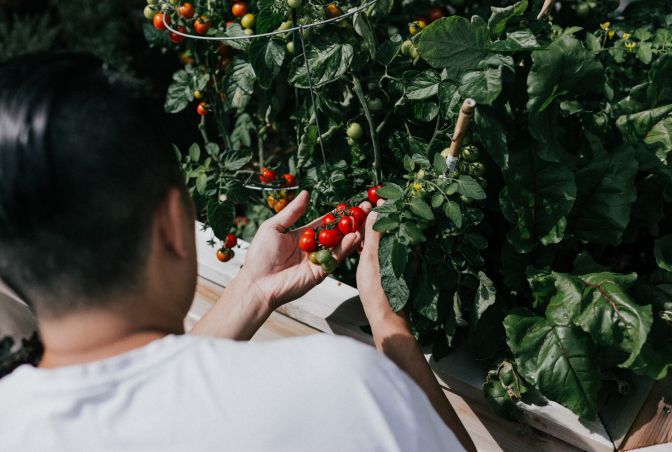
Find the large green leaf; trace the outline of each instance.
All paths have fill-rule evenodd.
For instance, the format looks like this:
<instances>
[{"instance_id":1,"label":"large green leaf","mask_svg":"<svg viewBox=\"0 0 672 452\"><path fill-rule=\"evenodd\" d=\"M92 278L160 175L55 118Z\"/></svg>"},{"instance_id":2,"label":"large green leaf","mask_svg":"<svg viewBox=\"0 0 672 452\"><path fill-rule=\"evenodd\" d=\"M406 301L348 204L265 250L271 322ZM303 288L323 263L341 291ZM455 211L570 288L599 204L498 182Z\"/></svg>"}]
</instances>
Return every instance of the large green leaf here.
<instances>
[{"instance_id":1,"label":"large green leaf","mask_svg":"<svg viewBox=\"0 0 672 452\"><path fill-rule=\"evenodd\" d=\"M435 96L437 94L440 80L439 74L433 70L417 71L411 70L403 73L402 80L404 86L406 98L413 100L420 100Z\"/></svg>"},{"instance_id":2,"label":"large green leaf","mask_svg":"<svg viewBox=\"0 0 672 452\"><path fill-rule=\"evenodd\" d=\"M369 53L371 58L375 60L376 52L376 44L375 37L367 16L364 12L354 14L353 19L353 27L357 34L363 38L364 43L364 47Z\"/></svg>"},{"instance_id":3,"label":"large green leaf","mask_svg":"<svg viewBox=\"0 0 672 452\"><path fill-rule=\"evenodd\" d=\"M561 143L561 130L557 123L557 105L553 106L555 100L573 98L586 93L601 90L604 77L604 70L594 53L585 49L580 41L570 36L563 36L544 49L532 52L533 65L528 76L528 94L527 111L530 124L529 129L534 138L540 143L539 154L542 159L558 162L566 155Z\"/></svg>"},{"instance_id":4,"label":"large green leaf","mask_svg":"<svg viewBox=\"0 0 672 452\"><path fill-rule=\"evenodd\" d=\"M319 41L308 47L307 52L307 57L312 77L312 82L314 87L319 87L336 81L349 69L353 59L354 53L353 47L349 44L344 44L325 41ZM309 85L307 73L303 58L294 58L290 69L289 82L295 86L301 88L308 88Z\"/></svg>"},{"instance_id":5,"label":"large green leaf","mask_svg":"<svg viewBox=\"0 0 672 452\"><path fill-rule=\"evenodd\" d=\"M212 198L208 200L207 207L207 214L208 224L211 228L214 234L219 239L223 241L232 228L235 216L235 208L234 204L228 201L223 202L219 202L218 199Z\"/></svg>"},{"instance_id":6,"label":"large green leaf","mask_svg":"<svg viewBox=\"0 0 672 452\"><path fill-rule=\"evenodd\" d=\"M507 140L507 131L498 118L495 111L489 107L480 106L475 110L474 119L474 127L484 144L484 147L493 160L499 167L504 169L508 167L509 159L509 150Z\"/></svg>"},{"instance_id":7,"label":"large green leaf","mask_svg":"<svg viewBox=\"0 0 672 452\"><path fill-rule=\"evenodd\" d=\"M584 419L595 419L597 412L598 394L601 382L599 359L589 335L573 326L555 325L545 318L523 310L518 310L510 313L504 320L507 342L514 356L518 371L525 379L536 387L544 396L565 406Z\"/></svg>"},{"instance_id":8,"label":"large green leaf","mask_svg":"<svg viewBox=\"0 0 672 452\"><path fill-rule=\"evenodd\" d=\"M403 40L400 34L393 34L389 39L385 41L380 45L376 54L376 61L382 65L387 66L391 64L395 57L399 54Z\"/></svg>"},{"instance_id":9,"label":"large green leaf","mask_svg":"<svg viewBox=\"0 0 672 452\"><path fill-rule=\"evenodd\" d=\"M508 22L514 17L523 15L528 5L528 0L523 0L511 5L504 7L491 7L491 15L488 21L488 27L493 38L502 34L505 30Z\"/></svg>"},{"instance_id":10,"label":"large green leaf","mask_svg":"<svg viewBox=\"0 0 672 452\"><path fill-rule=\"evenodd\" d=\"M636 279L636 274L626 275L604 272L583 275L579 277L554 272L556 291L546 310L546 316L558 324L566 325L571 322L590 334L594 342L605 347L616 347L628 356L619 366L627 367L633 363L647 339L653 319L651 305L639 305L627 294L626 289L632 285Z\"/></svg>"},{"instance_id":11,"label":"large green leaf","mask_svg":"<svg viewBox=\"0 0 672 452\"><path fill-rule=\"evenodd\" d=\"M458 90L463 96L473 98L479 104L490 105L495 101L502 91L502 66L497 67L490 67L484 70L472 71L465 73L462 77Z\"/></svg>"},{"instance_id":12,"label":"large green leaf","mask_svg":"<svg viewBox=\"0 0 672 452\"><path fill-rule=\"evenodd\" d=\"M167 113L176 113L183 110L193 99L193 92L196 90L204 90L211 76L206 72L201 72L192 66L187 66L185 69L179 70L173 74L173 80L168 88L164 108Z\"/></svg>"},{"instance_id":13,"label":"large green leaf","mask_svg":"<svg viewBox=\"0 0 672 452\"><path fill-rule=\"evenodd\" d=\"M275 30L285 20L286 14L286 2L283 0L262 0L257 3L259 10L258 14L257 14L255 27L257 33L266 33Z\"/></svg>"},{"instance_id":14,"label":"large green leaf","mask_svg":"<svg viewBox=\"0 0 672 452\"><path fill-rule=\"evenodd\" d=\"M406 264L401 265L399 256L405 247L392 235L385 235L381 240L378 254L380 266L381 280L382 285L391 307L396 311L401 310L408 302L410 293L408 285L403 275L403 270ZM399 276L395 271L402 270Z\"/></svg>"},{"instance_id":15,"label":"large green leaf","mask_svg":"<svg viewBox=\"0 0 672 452\"><path fill-rule=\"evenodd\" d=\"M479 285L476 291L473 308L471 312L471 325L475 326L486 311L496 303L496 289L494 283L484 272L480 271L478 273Z\"/></svg>"},{"instance_id":16,"label":"large green leaf","mask_svg":"<svg viewBox=\"0 0 672 452\"><path fill-rule=\"evenodd\" d=\"M261 87L266 89L270 88L271 84L281 69L285 56L285 45L280 41L273 39L267 40L257 39L252 42L249 49L250 60L258 81Z\"/></svg>"},{"instance_id":17,"label":"large green leaf","mask_svg":"<svg viewBox=\"0 0 672 452\"><path fill-rule=\"evenodd\" d=\"M436 68L445 68L449 76L456 78L463 72L477 68L482 59L489 53L486 47L489 41L488 31L484 23L479 21L472 23L463 17L453 16L440 19L426 27L416 40L416 46L420 56L432 66Z\"/></svg>"},{"instance_id":18,"label":"large green leaf","mask_svg":"<svg viewBox=\"0 0 672 452\"><path fill-rule=\"evenodd\" d=\"M576 186L573 172L565 165L543 161L537 157L537 153L530 149L526 153L522 148L511 154L509 168L503 171L506 186L500 194L500 204L504 217L515 226L507 235L508 240L518 252L527 252L535 248L539 242L544 245L560 242L563 238L567 222L566 217L571 210L576 196Z\"/></svg>"},{"instance_id":19,"label":"large green leaf","mask_svg":"<svg viewBox=\"0 0 672 452\"><path fill-rule=\"evenodd\" d=\"M246 107L250 100L251 96L254 91L254 84L256 80L256 75L251 64L239 57L235 57L227 71L227 75L224 82L226 94L232 107L238 109L242 109Z\"/></svg>"},{"instance_id":20,"label":"large green leaf","mask_svg":"<svg viewBox=\"0 0 672 452\"><path fill-rule=\"evenodd\" d=\"M587 165L576 172L577 198L570 222L570 229L573 235L582 240L598 243L605 243L618 244L630 220L631 205L638 199L635 184L638 164L633 147L624 146L609 154L604 154L592 160Z\"/></svg>"}]
</instances>

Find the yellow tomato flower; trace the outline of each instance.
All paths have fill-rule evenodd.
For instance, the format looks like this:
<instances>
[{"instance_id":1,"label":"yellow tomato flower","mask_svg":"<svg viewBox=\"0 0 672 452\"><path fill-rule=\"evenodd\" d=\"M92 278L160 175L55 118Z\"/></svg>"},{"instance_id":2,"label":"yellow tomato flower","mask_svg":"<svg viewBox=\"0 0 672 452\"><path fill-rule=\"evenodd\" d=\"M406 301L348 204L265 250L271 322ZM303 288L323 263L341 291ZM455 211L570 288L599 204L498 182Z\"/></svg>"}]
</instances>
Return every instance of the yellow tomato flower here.
<instances>
[{"instance_id":1,"label":"yellow tomato flower","mask_svg":"<svg viewBox=\"0 0 672 452\"><path fill-rule=\"evenodd\" d=\"M610 22L607 21L607 22L600 24L600 27L601 29L606 31L607 30L610 28Z\"/></svg>"},{"instance_id":2,"label":"yellow tomato flower","mask_svg":"<svg viewBox=\"0 0 672 452\"><path fill-rule=\"evenodd\" d=\"M631 34L630 33L624 32L622 36L622 39L628 41L631 36Z\"/></svg>"},{"instance_id":3,"label":"yellow tomato flower","mask_svg":"<svg viewBox=\"0 0 672 452\"><path fill-rule=\"evenodd\" d=\"M421 182L415 181L414 181L413 185L413 189L417 192L421 191L423 189L423 185Z\"/></svg>"},{"instance_id":4,"label":"yellow tomato flower","mask_svg":"<svg viewBox=\"0 0 672 452\"><path fill-rule=\"evenodd\" d=\"M629 41L625 43L625 47L630 51L631 51L636 47L636 43L632 41Z\"/></svg>"},{"instance_id":5,"label":"yellow tomato flower","mask_svg":"<svg viewBox=\"0 0 672 452\"><path fill-rule=\"evenodd\" d=\"M608 33L608 35L609 39L613 39L614 35L615 35L615 31L611 30Z\"/></svg>"}]
</instances>

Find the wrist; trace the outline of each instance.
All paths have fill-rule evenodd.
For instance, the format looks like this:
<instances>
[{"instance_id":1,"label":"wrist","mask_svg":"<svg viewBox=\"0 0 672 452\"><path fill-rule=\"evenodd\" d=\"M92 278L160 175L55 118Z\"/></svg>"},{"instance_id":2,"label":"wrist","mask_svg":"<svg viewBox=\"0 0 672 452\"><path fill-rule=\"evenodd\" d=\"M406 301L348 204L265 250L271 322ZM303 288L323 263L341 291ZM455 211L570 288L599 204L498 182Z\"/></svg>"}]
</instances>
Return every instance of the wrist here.
<instances>
[{"instance_id":1,"label":"wrist","mask_svg":"<svg viewBox=\"0 0 672 452\"><path fill-rule=\"evenodd\" d=\"M274 309L272 301L260 288L255 277L243 267L227 287L227 291L231 293L228 295L241 304L241 309L251 314L255 317L260 317L267 318Z\"/></svg>"}]
</instances>

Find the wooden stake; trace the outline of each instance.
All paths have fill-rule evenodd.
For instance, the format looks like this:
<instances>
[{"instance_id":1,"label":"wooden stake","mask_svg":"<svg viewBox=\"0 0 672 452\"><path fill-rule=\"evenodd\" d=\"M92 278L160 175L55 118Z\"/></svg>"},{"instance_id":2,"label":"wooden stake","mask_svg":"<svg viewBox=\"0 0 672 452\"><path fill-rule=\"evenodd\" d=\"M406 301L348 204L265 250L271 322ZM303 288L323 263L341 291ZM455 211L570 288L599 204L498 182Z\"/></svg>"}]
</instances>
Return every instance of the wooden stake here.
<instances>
[{"instance_id":1,"label":"wooden stake","mask_svg":"<svg viewBox=\"0 0 672 452\"><path fill-rule=\"evenodd\" d=\"M446 158L446 162L448 166L448 175L454 171L459 159L459 154L463 139L467 131L475 110L476 104L475 100L468 98L463 103L460 111L454 133L453 133L451 145L449 149L449 154Z\"/></svg>"},{"instance_id":2,"label":"wooden stake","mask_svg":"<svg viewBox=\"0 0 672 452\"><path fill-rule=\"evenodd\" d=\"M547 15L554 4L556 0L545 0L545 1L540 12L537 17L538 20Z\"/></svg>"}]
</instances>

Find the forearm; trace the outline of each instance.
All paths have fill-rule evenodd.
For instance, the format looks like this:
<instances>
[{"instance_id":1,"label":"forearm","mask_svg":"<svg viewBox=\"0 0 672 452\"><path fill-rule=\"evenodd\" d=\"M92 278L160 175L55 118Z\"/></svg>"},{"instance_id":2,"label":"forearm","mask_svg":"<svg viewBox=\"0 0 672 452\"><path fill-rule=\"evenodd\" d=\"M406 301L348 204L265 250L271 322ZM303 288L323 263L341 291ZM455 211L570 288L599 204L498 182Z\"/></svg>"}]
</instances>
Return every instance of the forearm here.
<instances>
[{"instance_id":1,"label":"forearm","mask_svg":"<svg viewBox=\"0 0 672 452\"><path fill-rule=\"evenodd\" d=\"M249 340L269 317L272 311L270 304L259 295L259 291L255 290L254 283L242 270L225 289L222 295L212 308L194 325L191 334L205 336L238 340Z\"/></svg>"},{"instance_id":2,"label":"forearm","mask_svg":"<svg viewBox=\"0 0 672 452\"><path fill-rule=\"evenodd\" d=\"M411 377L426 394L432 405L444 422L454 433L465 449L470 450L476 450L472 441L444 393L428 363L417 341L411 332L406 320L402 315L395 313L390 309L387 313L377 315L370 314L372 332L376 348L384 354Z\"/></svg>"}]
</instances>

